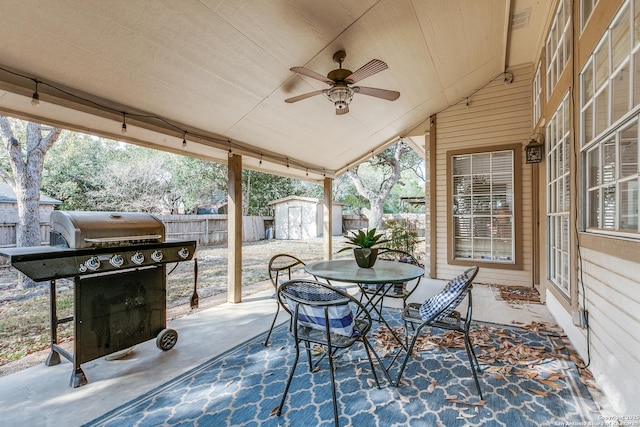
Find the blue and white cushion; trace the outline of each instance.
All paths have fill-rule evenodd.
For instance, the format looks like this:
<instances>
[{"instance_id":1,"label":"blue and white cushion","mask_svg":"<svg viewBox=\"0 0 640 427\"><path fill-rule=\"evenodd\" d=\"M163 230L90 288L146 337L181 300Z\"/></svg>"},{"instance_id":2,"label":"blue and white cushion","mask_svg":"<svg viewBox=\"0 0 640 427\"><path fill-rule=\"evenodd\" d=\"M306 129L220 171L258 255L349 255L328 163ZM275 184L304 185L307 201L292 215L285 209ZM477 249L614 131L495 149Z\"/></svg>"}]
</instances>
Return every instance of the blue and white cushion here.
<instances>
[{"instance_id":1,"label":"blue and white cushion","mask_svg":"<svg viewBox=\"0 0 640 427\"><path fill-rule=\"evenodd\" d=\"M332 306L327 308L328 314L329 326L331 333L351 337L361 335L355 326L355 321L350 307L347 303L342 305ZM325 331L325 322L324 307L317 307L305 305L300 305L298 316L298 325L306 326L315 329Z\"/></svg>"},{"instance_id":2,"label":"blue and white cushion","mask_svg":"<svg viewBox=\"0 0 640 427\"><path fill-rule=\"evenodd\" d=\"M350 337L359 336L360 332L355 326L355 320L349 302L344 303L327 307L327 315L329 322L329 326L331 333ZM306 305L301 303L298 312L298 325L320 330L325 331L325 306L314 306ZM314 301L330 301L338 299L344 299L344 297L336 292L326 288L320 287L307 288L303 290L290 288L288 291L301 298ZM287 298L287 304L292 313L295 313L295 309L297 302Z\"/></svg>"},{"instance_id":3,"label":"blue and white cushion","mask_svg":"<svg viewBox=\"0 0 640 427\"><path fill-rule=\"evenodd\" d=\"M448 306L449 307L432 320L436 321L440 320L448 316L462 301L466 296L467 291L458 295L459 291L467 284L468 279L465 273L461 273L449 282L442 291L426 300L421 306L419 311L422 320L427 320L438 313L439 311Z\"/></svg>"}]
</instances>

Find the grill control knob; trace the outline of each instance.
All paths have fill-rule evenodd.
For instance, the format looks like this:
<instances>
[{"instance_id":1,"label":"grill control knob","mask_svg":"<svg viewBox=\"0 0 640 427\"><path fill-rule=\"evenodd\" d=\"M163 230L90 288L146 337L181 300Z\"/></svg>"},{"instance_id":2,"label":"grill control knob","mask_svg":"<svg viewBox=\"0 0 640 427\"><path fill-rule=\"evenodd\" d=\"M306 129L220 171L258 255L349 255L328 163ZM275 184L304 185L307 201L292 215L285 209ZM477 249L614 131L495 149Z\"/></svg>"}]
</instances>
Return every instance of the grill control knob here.
<instances>
[{"instance_id":1,"label":"grill control knob","mask_svg":"<svg viewBox=\"0 0 640 427\"><path fill-rule=\"evenodd\" d=\"M119 254L117 254L112 257L111 257L110 261L109 261L111 265L118 268L122 266L124 263L124 258Z\"/></svg>"},{"instance_id":2,"label":"grill control knob","mask_svg":"<svg viewBox=\"0 0 640 427\"><path fill-rule=\"evenodd\" d=\"M131 261L135 264L139 265L143 263L144 261L144 256L141 252L137 252L131 257Z\"/></svg>"},{"instance_id":3,"label":"grill control knob","mask_svg":"<svg viewBox=\"0 0 640 427\"><path fill-rule=\"evenodd\" d=\"M151 258L156 262L160 262L163 258L163 255L161 251L160 250L156 250L151 254Z\"/></svg>"},{"instance_id":4,"label":"grill control knob","mask_svg":"<svg viewBox=\"0 0 640 427\"><path fill-rule=\"evenodd\" d=\"M183 259L187 259L189 257L190 253L188 249L186 248L181 248L178 252L179 257Z\"/></svg>"},{"instance_id":5,"label":"grill control knob","mask_svg":"<svg viewBox=\"0 0 640 427\"><path fill-rule=\"evenodd\" d=\"M89 270L93 271L97 270L100 266L100 262L98 258L94 256L90 258L84 263Z\"/></svg>"}]
</instances>

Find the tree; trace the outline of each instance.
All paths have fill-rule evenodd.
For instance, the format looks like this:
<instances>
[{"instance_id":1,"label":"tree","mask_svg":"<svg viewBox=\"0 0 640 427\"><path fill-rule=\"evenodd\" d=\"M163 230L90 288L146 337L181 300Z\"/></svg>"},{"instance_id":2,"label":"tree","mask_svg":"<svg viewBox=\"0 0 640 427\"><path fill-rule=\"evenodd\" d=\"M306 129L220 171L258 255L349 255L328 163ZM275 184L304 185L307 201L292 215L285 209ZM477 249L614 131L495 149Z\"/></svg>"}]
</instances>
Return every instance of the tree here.
<instances>
[{"instance_id":1,"label":"tree","mask_svg":"<svg viewBox=\"0 0 640 427\"><path fill-rule=\"evenodd\" d=\"M0 177L11 186L16 195L19 219L16 232L16 247L36 246L41 244L40 220L39 206L41 181L45 155L61 134L61 129L30 122L15 121L0 115L0 129L2 134L3 144L8 160L10 169L0 168ZM22 276L18 287L23 288L36 285L31 280ZM23 141L18 140L17 136L22 137Z\"/></svg>"},{"instance_id":2,"label":"tree","mask_svg":"<svg viewBox=\"0 0 640 427\"><path fill-rule=\"evenodd\" d=\"M175 195L170 195L173 191L171 184L171 173L167 167L170 154L142 147L132 146L127 146L118 151L119 155L114 156L98 177L103 187L97 191L92 191L88 194L95 202L96 206L99 210L160 213L164 207L170 210L175 203Z\"/></svg>"},{"instance_id":3,"label":"tree","mask_svg":"<svg viewBox=\"0 0 640 427\"><path fill-rule=\"evenodd\" d=\"M117 146L115 142L84 134L69 132L65 132L58 141L49 151L45 160L41 188L44 193L61 201L60 210L96 210L97 208L90 194L101 191L104 187L103 183L98 179L103 173L104 169L111 159L117 157Z\"/></svg>"},{"instance_id":4,"label":"tree","mask_svg":"<svg viewBox=\"0 0 640 427\"><path fill-rule=\"evenodd\" d=\"M419 159L406 143L401 142L374 156L367 162L363 163L348 171L346 175L350 178L359 194L369 200L370 208L362 208L369 221L369 227L381 229L384 203L391 190L400 180L403 170L411 168ZM414 155L404 156L407 152Z\"/></svg>"},{"instance_id":5,"label":"tree","mask_svg":"<svg viewBox=\"0 0 640 427\"><path fill-rule=\"evenodd\" d=\"M270 213L268 203L281 198L289 196L301 196L322 198L323 191L322 186L315 183L269 174L248 170L243 170L243 199L244 209L243 214L248 215L267 215Z\"/></svg>"},{"instance_id":6,"label":"tree","mask_svg":"<svg viewBox=\"0 0 640 427\"><path fill-rule=\"evenodd\" d=\"M185 156L174 156L172 161L168 163L172 177L172 186L174 193L179 194L184 205L186 212L191 212L199 205L216 201L220 198L220 194L226 195L227 191L227 166L222 164L212 162Z\"/></svg>"}]
</instances>

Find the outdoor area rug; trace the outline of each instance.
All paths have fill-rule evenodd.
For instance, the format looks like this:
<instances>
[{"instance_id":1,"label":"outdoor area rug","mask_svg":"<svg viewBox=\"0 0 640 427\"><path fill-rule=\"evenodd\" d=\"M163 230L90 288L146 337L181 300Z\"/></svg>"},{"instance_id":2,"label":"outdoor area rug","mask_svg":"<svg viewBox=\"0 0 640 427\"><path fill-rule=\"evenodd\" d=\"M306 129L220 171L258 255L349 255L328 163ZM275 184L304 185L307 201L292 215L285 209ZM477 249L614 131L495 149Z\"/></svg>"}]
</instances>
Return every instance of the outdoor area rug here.
<instances>
[{"instance_id":1,"label":"outdoor area rug","mask_svg":"<svg viewBox=\"0 0 640 427\"><path fill-rule=\"evenodd\" d=\"M560 329L536 322L524 327L477 323L473 327L474 346L483 371L478 375L485 400L479 400L461 338L453 333L434 332L418 342L419 352L410 360L399 387L390 386L379 371L382 389L376 388L364 350L358 343L349 351L340 353L335 357L338 403L341 426L509 426L587 425L590 421L597 422L599 413L586 384L590 383L589 371L576 368L582 363L571 350ZM323 360L319 370L310 374L303 350L281 417L275 416L295 352L285 323L275 330L269 347L263 347L264 333L182 375L87 424L93 426L307 426L333 425L331 386L327 361ZM380 329L370 339L381 355L397 350L388 330ZM394 328L401 330L398 311L390 310L384 313ZM391 377L395 380L401 359L391 369Z\"/></svg>"}]
</instances>

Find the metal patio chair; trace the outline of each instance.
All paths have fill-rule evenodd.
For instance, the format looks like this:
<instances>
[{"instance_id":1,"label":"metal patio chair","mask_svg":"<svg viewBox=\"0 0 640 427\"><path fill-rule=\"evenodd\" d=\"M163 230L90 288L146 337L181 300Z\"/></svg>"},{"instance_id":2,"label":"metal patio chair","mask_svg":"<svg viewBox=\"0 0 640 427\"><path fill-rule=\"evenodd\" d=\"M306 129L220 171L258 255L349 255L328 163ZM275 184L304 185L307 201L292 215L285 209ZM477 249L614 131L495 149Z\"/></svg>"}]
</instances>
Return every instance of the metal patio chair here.
<instances>
[{"instance_id":1,"label":"metal patio chair","mask_svg":"<svg viewBox=\"0 0 640 427\"><path fill-rule=\"evenodd\" d=\"M301 260L293 255L281 253L273 256L270 260L268 266L269 277L276 293L277 308L267 336L262 345L267 346L279 313L281 304L277 297L277 291L280 284L284 281L292 279L292 271L296 268L304 267L306 264Z\"/></svg>"},{"instance_id":2,"label":"metal patio chair","mask_svg":"<svg viewBox=\"0 0 640 427\"><path fill-rule=\"evenodd\" d=\"M297 366L300 354L300 346L304 345L307 355L310 372L314 372L325 355L328 360L331 380L334 417L335 425L339 425L333 357L339 349L347 349L359 341L363 344L377 387L381 388L371 355L372 351L379 365L383 367L382 362L367 338L372 325L372 320L369 313L356 298L343 291L328 284L313 280L299 279L281 283L277 293L280 304L291 314L292 322L291 332L294 338L296 354L277 413L280 417ZM314 344L323 346L325 350L314 364L310 347ZM387 371L382 368L387 380L392 383Z\"/></svg>"},{"instance_id":3,"label":"metal patio chair","mask_svg":"<svg viewBox=\"0 0 640 427\"><path fill-rule=\"evenodd\" d=\"M364 302L365 306L371 306L377 314L381 314L385 298L402 299L403 305L403 310L406 306L406 301L413 293L419 285L421 277L413 281L397 283L377 284L361 285L362 292L360 300L367 299ZM378 255L378 260L401 262L411 264L422 268L422 266L416 258L411 254L405 251L388 249Z\"/></svg>"},{"instance_id":4,"label":"metal patio chair","mask_svg":"<svg viewBox=\"0 0 640 427\"><path fill-rule=\"evenodd\" d=\"M415 331L396 381L398 387L408 361L412 354L415 343L423 328L428 327L457 331L464 334L464 340L465 348L479 397L483 399L481 389L476 372L481 370L474 351L469 334L472 317L472 283L480 268L475 266L468 269L450 281L441 292L426 300L423 304L415 303L408 303L402 314L408 339L408 332L407 325L412 323ZM468 303L466 313L464 317L455 309L468 297Z\"/></svg>"}]
</instances>

